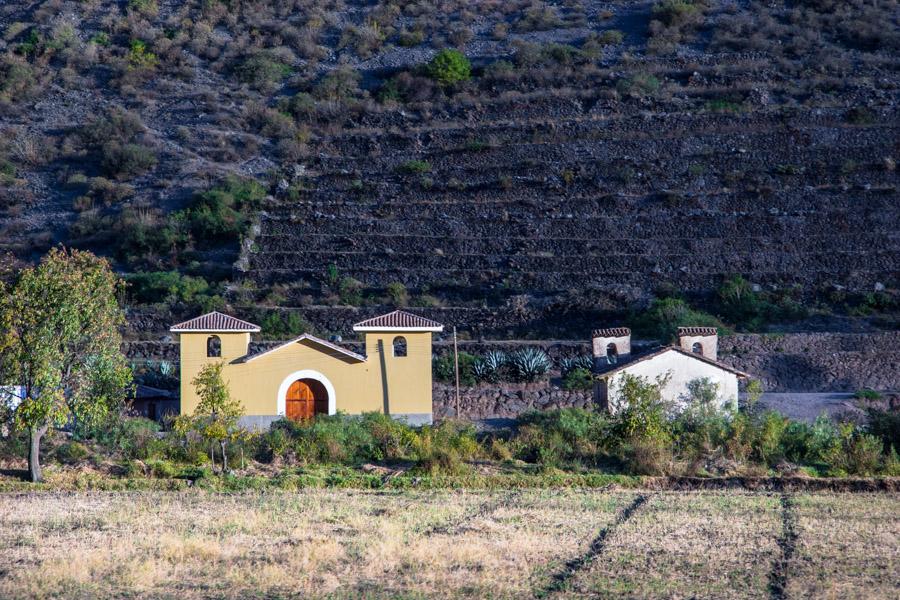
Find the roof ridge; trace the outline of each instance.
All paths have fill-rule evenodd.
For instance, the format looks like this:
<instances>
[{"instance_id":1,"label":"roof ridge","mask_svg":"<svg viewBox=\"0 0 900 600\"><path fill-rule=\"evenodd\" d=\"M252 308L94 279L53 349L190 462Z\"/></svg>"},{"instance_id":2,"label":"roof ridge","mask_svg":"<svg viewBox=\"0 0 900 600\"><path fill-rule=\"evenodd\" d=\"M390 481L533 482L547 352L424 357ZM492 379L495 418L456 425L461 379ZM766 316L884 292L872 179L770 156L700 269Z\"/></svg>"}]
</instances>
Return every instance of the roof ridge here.
<instances>
[{"instance_id":1,"label":"roof ridge","mask_svg":"<svg viewBox=\"0 0 900 600\"><path fill-rule=\"evenodd\" d=\"M170 332L258 332L262 329L257 325L221 312L214 310L174 325L170 327Z\"/></svg>"},{"instance_id":2,"label":"roof ridge","mask_svg":"<svg viewBox=\"0 0 900 600\"><path fill-rule=\"evenodd\" d=\"M396 309L390 312L363 320L354 324L353 331L431 331L438 332L443 330L443 324L426 317L400 309Z\"/></svg>"}]
</instances>

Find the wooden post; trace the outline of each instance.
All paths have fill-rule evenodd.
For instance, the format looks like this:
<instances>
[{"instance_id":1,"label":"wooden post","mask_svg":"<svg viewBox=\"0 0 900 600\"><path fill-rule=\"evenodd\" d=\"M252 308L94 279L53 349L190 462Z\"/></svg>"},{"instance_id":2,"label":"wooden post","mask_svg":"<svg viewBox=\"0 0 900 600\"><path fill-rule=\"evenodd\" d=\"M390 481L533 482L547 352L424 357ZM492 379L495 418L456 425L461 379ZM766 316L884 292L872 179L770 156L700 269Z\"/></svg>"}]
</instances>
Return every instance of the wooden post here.
<instances>
[{"instance_id":1,"label":"wooden post","mask_svg":"<svg viewBox=\"0 0 900 600\"><path fill-rule=\"evenodd\" d=\"M459 365L458 356L457 335L456 328L454 325L453 330L454 362L455 372L455 389L456 393L455 397L456 405L456 418L461 419L460 408Z\"/></svg>"}]
</instances>

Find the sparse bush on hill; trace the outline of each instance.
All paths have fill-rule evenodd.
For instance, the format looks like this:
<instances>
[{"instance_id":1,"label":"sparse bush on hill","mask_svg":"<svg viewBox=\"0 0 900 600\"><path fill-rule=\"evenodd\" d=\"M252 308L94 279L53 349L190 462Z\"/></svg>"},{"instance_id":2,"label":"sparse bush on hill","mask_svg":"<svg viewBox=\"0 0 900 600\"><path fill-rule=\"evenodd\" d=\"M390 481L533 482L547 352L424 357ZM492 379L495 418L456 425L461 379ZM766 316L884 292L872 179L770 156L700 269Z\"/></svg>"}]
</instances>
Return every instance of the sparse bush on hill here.
<instances>
[{"instance_id":1,"label":"sparse bush on hill","mask_svg":"<svg viewBox=\"0 0 900 600\"><path fill-rule=\"evenodd\" d=\"M466 81L471 77L471 65L467 57L459 51L454 49L444 49L435 56L429 63L427 68L427 72L432 79L443 85L451 85Z\"/></svg>"},{"instance_id":2,"label":"sparse bush on hill","mask_svg":"<svg viewBox=\"0 0 900 600\"><path fill-rule=\"evenodd\" d=\"M285 63L279 58L268 52L258 52L245 57L235 68L235 73L239 81L261 90L271 90L278 86L284 78L292 72L291 66Z\"/></svg>"}]
</instances>

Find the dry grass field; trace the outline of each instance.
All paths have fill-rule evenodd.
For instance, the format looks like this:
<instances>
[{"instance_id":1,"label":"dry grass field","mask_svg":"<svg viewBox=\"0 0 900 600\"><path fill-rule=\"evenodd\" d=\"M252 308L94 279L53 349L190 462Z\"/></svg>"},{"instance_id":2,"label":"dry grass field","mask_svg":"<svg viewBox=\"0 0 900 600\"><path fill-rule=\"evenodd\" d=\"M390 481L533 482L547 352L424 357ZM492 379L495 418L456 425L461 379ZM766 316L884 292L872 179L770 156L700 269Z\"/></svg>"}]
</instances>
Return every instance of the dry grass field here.
<instances>
[{"instance_id":1,"label":"dry grass field","mask_svg":"<svg viewBox=\"0 0 900 600\"><path fill-rule=\"evenodd\" d=\"M0 495L0 598L147 598L248 597L405 598L770 597L896 598L900 592L900 496L893 494L792 494L737 492L691 492L536 490L502 492L311 490L294 493L217 494L202 492L89 493L29 493Z\"/></svg>"}]
</instances>

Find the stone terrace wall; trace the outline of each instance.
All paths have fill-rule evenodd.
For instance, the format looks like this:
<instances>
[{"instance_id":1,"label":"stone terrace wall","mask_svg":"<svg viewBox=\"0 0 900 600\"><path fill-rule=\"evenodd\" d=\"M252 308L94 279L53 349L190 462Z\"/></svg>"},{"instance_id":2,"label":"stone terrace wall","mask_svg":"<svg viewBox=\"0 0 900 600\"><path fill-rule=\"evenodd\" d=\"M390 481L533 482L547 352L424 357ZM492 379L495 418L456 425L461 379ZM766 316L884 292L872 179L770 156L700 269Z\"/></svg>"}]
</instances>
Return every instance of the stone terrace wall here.
<instances>
[{"instance_id":1,"label":"stone terrace wall","mask_svg":"<svg viewBox=\"0 0 900 600\"><path fill-rule=\"evenodd\" d=\"M882 390L900 390L900 332L862 334L811 333L776 335L745 334L725 337L720 340L719 357L724 362L752 374L761 380L766 391L781 392L806 392L853 391L866 387Z\"/></svg>"},{"instance_id":2,"label":"stone terrace wall","mask_svg":"<svg viewBox=\"0 0 900 600\"><path fill-rule=\"evenodd\" d=\"M464 418L473 419L504 417L514 417L530 410L542 410L574 407L583 408L592 403L592 393L588 391L568 391L541 383L531 384L480 385L461 389L460 398L460 412ZM455 399L455 387L443 384L435 384L433 391L433 411L435 419L456 416Z\"/></svg>"}]
</instances>

